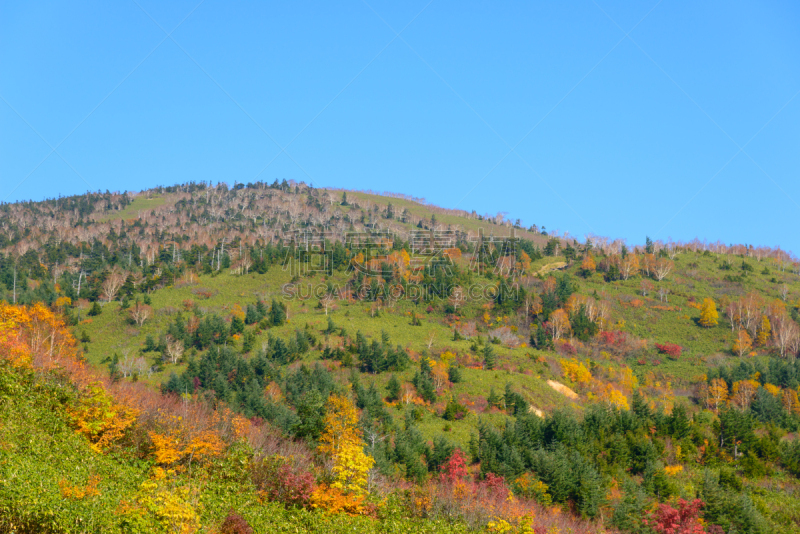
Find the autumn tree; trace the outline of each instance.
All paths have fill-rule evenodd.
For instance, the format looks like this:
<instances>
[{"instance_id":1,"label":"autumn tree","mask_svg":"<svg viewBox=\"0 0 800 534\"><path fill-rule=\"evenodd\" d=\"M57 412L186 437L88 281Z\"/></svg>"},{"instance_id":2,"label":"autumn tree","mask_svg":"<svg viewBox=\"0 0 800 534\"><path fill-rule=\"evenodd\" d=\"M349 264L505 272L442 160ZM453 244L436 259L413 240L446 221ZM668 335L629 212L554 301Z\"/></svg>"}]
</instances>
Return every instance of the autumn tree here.
<instances>
[{"instance_id":1,"label":"autumn tree","mask_svg":"<svg viewBox=\"0 0 800 534\"><path fill-rule=\"evenodd\" d=\"M358 411L348 396L332 394L328 401L327 411L324 421L325 426L320 440L319 451L332 457L334 461L332 472L335 481L330 486L346 494L362 495L366 492L367 476L374 463L374 459L363 452L362 431L358 425Z\"/></svg>"},{"instance_id":2,"label":"autumn tree","mask_svg":"<svg viewBox=\"0 0 800 534\"><path fill-rule=\"evenodd\" d=\"M583 260L580 269L581 273L584 277L588 277L594 272L596 268L596 264L591 254L587 254Z\"/></svg>"},{"instance_id":3,"label":"autumn tree","mask_svg":"<svg viewBox=\"0 0 800 534\"><path fill-rule=\"evenodd\" d=\"M717 325L719 316L713 299L705 298L703 302L699 323L704 327L709 328Z\"/></svg>"},{"instance_id":4,"label":"autumn tree","mask_svg":"<svg viewBox=\"0 0 800 534\"><path fill-rule=\"evenodd\" d=\"M90 442L90 446L97 452L102 452L122 437L135 421L138 414L136 410L117 403L107 392L100 382L94 382L82 391L76 403L67 410L78 432L87 437Z\"/></svg>"},{"instance_id":5,"label":"autumn tree","mask_svg":"<svg viewBox=\"0 0 800 534\"><path fill-rule=\"evenodd\" d=\"M758 345L763 347L766 346L770 338L772 328L770 321L767 315L763 315L759 324L758 329L757 336L756 340Z\"/></svg>"},{"instance_id":6,"label":"autumn tree","mask_svg":"<svg viewBox=\"0 0 800 534\"><path fill-rule=\"evenodd\" d=\"M564 376L572 382L579 385L585 385L590 383L592 379L591 371L581 362L574 358L570 359L561 359L560 362Z\"/></svg>"},{"instance_id":7,"label":"autumn tree","mask_svg":"<svg viewBox=\"0 0 800 534\"><path fill-rule=\"evenodd\" d=\"M729 390L727 384L723 379L715 378L704 389L704 397L707 408L717 413L727 403Z\"/></svg>"},{"instance_id":8,"label":"autumn tree","mask_svg":"<svg viewBox=\"0 0 800 534\"><path fill-rule=\"evenodd\" d=\"M619 268L621 277L625 280L627 280L638 272L640 265L639 260L637 256L633 254L629 254L621 259Z\"/></svg>"},{"instance_id":9,"label":"autumn tree","mask_svg":"<svg viewBox=\"0 0 800 534\"><path fill-rule=\"evenodd\" d=\"M749 379L738 381L733 383L731 394L731 403L742 411L746 411L750 406L760 385L756 380Z\"/></svg>"},{"instance_id":10,"label":"autumn tree","mask_svg":"<svg viewBox=\"0 0 800 534\"><path fill-rule=\"evenodd\" d=\"M607 383L600 387L598 394L599 399L610 408L622 409L627 410L629 409L628 401L625 395L619 390L612 385Z\"/></svg>"},{"instance_id":11,"label":"autumn tree","mask_svg":"<svg viewBox=\"0 0 800 534\"><path fill-rule=\"evenodd\" d=\"M752 340L749 334L745 329L741 329L738 333L733 345L732 351L741 357L746 353L752 348Z\"/></svg>"},{"instance_id":12,"label":"autumn tree","mask_svg":"<svg viewBox=\"0 0 800 534\"><path fill-rule=\"evenodd\" d=\"M800 400L798 399L798 395L796 391L792 389L788 389L783 390L781 398L783 406L790 414L800 415Z\"/></svg>"},{"instance_id":13,"label":"autumn tree","mask_svg":"<svg viewBox=\"0 0 800 534\"><path fill-rule=\"evenodd\" d=\"M550 315L549 323L553 341L556 341L569 331L570 327L569 315L562 309L557 309Z\"/></svg>"}]
</instances>

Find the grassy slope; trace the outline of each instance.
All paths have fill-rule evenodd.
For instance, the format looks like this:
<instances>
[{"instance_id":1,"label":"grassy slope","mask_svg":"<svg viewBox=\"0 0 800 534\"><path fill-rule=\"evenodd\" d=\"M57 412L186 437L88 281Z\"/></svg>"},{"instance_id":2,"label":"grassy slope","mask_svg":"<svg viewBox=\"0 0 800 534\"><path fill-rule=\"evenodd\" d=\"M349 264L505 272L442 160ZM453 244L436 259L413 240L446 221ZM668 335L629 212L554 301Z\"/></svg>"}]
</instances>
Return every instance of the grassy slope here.
<instances>
[{"instance_id":1,"label":"grassy slope","mask_svg":"<svg viewBox=\"0 0 800 534\"><path fill-rule=\"evenodd\" d=\"M651 340L646 351L625 362L641 379L651 371L659 381L671 382L675 390L688 392L711 360L733 362L736 358L729 353L734 336L720 311L720 326L708 329L697 326L700 311L688 305L691 298L700 303L704 297L736 296L755 289L767 298L777 298L780 285L785 282L790 286L790 294L800 294L800 285L788 275L750 259L755 268L742 283L724 282L724 274L739 274L739 264L729 271L719 270L723 257L689 253L676 257L674 272L663 282L652 282L656 289L662 284L670 289L669 302L661 302L654 288L647 297L641 295L641 276L625 281L605 282L599 272L586 279L577 277L577 266L572 266L581 294L595 294L612 302L614 321L625 321L622 329L636 337ZM290 273L277 266L264 275L254 274L235 276L225 273L201 276L197 285L182 287L170 287L152 294L155 316L140 329L128 324L118 302L105 305L103 314L75 330L86 330L92 339L88 356L92 363L99 364L114 354L137 354L148 334L158 337L176 312L183 309L184 300L193 300L204 310L228 316L236 303L244 308L258 298L281 298L281 286L290 281ZM379 339L383 330L389 334L391 341L418 354L428 349L428 338L435 335L431 350L435 353L447 349L464 356L470 353L470 341L452 341L452 333L440 313L426 314L426 305L401 301L390 311L385 310L373 318L369 303L341 303L330 315L338 327L344 327L352 337L358 330L369 338ZM546 385L547 378L561 380L548 365L532 361L539 352L529 348L509 349L493 345L498 356L498 370L488 371L465 369L463 382L456 385L447 393L473 407L487 397L491 388L501 394L507 384L524 393L533 406L547 411L564 403L566 399ZM328 324L324 311L316 309L317 300L312 297L305 301L289 301L290 324L269 330L272 334L285 338L308 324L319 337ZM463 446L474 429L479 416L501 425L507 416L499 413L481 413L453 423L449 438ZM675 342L685 347L680 360L673 361L658 354L652 342ZM419 426L430 439L446 426L442 419L431 414ZM186 365L166 364L162 372L141 379L160 385L172 372L180 373ZM385 374L362 377L365 385L373 381L384 388L391 375ZM531 267L534 272L556 262L559 258L543 258ZM476 305L465 310L466 317L477 317L482 312ZM422 317L423 326L410 326L411 312ZM200 299L195 295L198 289L211 290L211 299ZM319 358L319 351L312 351L303 358L307 364ZM408 382L415 372L413 368L397 376ZM335 274L332 281L344 284L345 274ZM339 370L339 380L347 381L349 370ZM303 283L320 283L322 278L303 279ZM268 335L264 331L256 343L257 348ZM770 274L761 274L765 266L770 270ZM398 406L397 417L403 416Z\"/></svg>"},{"instance_id":2,"label":"grassy slope","mask_svg":"<svg viewBox=\"0 0 800 534\"><path fill-rule=\"evenodd\" d=\"M109 211L99 220L106 222L117 220L127 220L137 218L140 211L148 211L165 205L168 201L167 196L157 196L152 198L139 197L135 198L131 203L122 210L116 211Z\"/></svg>"},{"instance_id":3,"label":"grassy slope","mask_svg":"<svg viewBox=\"0 0 800 534\"><path fill-rule=\"evenodd\" d=\"M255 274L237 276L226 274L200 276L197 285L165 288L151 294L154 317L139 328L129 324L117 301L105 305L100 316L89 318L76 328L76 334L86 330L91 339L87 358L92 364L102 365L115 353L122 357L125 353L136 355L143 346L147 335L158 338L179 310L184 310L183 301L192 299L205 311L227 316L237 303L244 309L258 298L281 298L281 285L290 281L290 274L276 265L263 275ZM357 302L353 303L341 302L330 314L337 327L344 327L352 337L358 330L367 337L380 340L383 330L388 333L392 343L410 349L417 354L427 350L429 337L435 335L431 350L435 353L445 349L460 354L470 353L470 341L452 341L452 331L438 313L426 314L426 304L417 305L401 300L392 311L383 311L374 318L369 303ZM492 387L501 395L507 383L527 394L534 406L548 408L555 406L563 399L544 382L551 376L545 366L531 362L531 355L539 352L529 348L510 349L494 345L499 368L514 369L488 372L465 368L463 381L452 388L449 394L466 402L482 402ZM264 331L256 341L256 348L267 339L268 333L285 339L308 324L318 337L328 325L324 310L316 309L317 299L311 298L303 302L288 301L290 318L287 325ZM476 424L477 416L472 415L466 419L452 423L451 439L465 447ZM161 372L140 379L159 386L173 372L180 374L185 367L184 362L176 365L166 364ZM430 438L442 431L445 421L432 415L420 422L420 429ZM362 377L365 386L373 381L379 386L386 387L390 373ZM397 375L400 380L410 381L417 368L416 364L410 369ZM502 425L507 417L503 413L481 415ZM307 364L319 359L320 351L311 351L302 359ZM423 326L411 326L411 312L421 316ZM211 291L210 299L199 299L195 293L199 289ZM349 380L349 370L339 370L339 380ZM333 277L334 282L344 283L344 275L338 274ZM321 278L303 279L303 283L319 283ZM397 417L402 417L402 411L398 406Z\"/></svg>"},{"instance_id":4,"label":"grassy slope","mask_svg":"<svg viewBox=\"0 0 800 534\"><path fill-rule=\"evenodd\" d=\"M592 294L595 290L600 296L611 300L614 306L613 318L625 320L624 330L637 337L660 343L671 342L684 346L684 353L678 361L673 361L657 354L652 342L646 356L646 365L638 365L637 361L627 362L642 372L652 371L676 381L685 383L697 378L705 369L708 362L720 360L731 362L737 359L730 352L735 335L718 302L725 295L732 299L754 290L767 300L780 299L780 286L786 282L790 296L800 296L800 283L795 276L780 272L776 266L766 261L747 260L754 268L742 283L723 280L726 275L739 275L741 263L723 256L688 253L676 256L674 272L663 282L652 282L654 289L645 297L641 295L641 276L627 281L604 282L601 274L596 273L588 279L580 281L582 294ZM708 296L717 302L720 317L718 327L704 329L697 324L701 311L689 305L691 297L700 304ZM668 302L660 302L657 292L660 283L669 289ZM722 270L718 267L728 258L734 265L731 270ZM633 298L642 301L642 306L631 305ZM658 307L671 307L675 310L663 310ZM769 270L769 274L762 274L765 267Z\"/></svg>"},{"instance_id":5,"label":"grassy slope","mask_svg":"<svg viewBox=\"0 0 800 534\"><path fill-rule=\"evenodd\" d=\"M75 433L68 423L66 411L74 400L70 386L60 381L11 369L0 360L0 403L3 415L0 426L0 531L19 534L55 532L165 532L173 531L158 523L155 515L145 514L134 524L136 514L128 515L123 511L143 498L142 484L149 480L152 460L138 460L134 451L121 449L107 455L94 452L83 437ZM173 487L194 487L198 492L192 502L206 533L221 522L231 508L243 516L257 532L430 532L457 532L466 530L462 526L431 521L415 520L391 516L391 506L386 509L387 517L379 521L368 518L326 514L286 508L277 503L262 501L249 479L244 462L234 454L194 473L193 479L185 473L176 475L172 481ZM78 498L63 496L62 485L84 488L92 477L97 477L97 494Z\"/></svg>"}]
</instances>

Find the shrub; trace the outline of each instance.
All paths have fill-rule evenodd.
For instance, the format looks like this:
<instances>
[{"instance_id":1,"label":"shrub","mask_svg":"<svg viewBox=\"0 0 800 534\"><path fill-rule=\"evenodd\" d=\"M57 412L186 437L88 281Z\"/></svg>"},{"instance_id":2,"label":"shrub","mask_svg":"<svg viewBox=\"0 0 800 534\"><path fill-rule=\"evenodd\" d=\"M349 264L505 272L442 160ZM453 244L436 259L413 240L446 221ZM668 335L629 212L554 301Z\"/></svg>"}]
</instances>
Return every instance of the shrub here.
<instances>
[{"instance_id":1,"label":"shrub","mask_svg":"<svg viewBox=\"0 0 800 534\"><path fill-rule=\"evenodd\" d=\"M221 534L253 534L254 530L242 516L236 513L231 509L221 525L219 532Z\"/></svg>"},{"instance_id":2,"label":"shrub","mask_svg":"<svg viewBox=\"0 0 800 534\"><path fill-rule=\"evenodd\" d=\"M314 476L310 473L293 465L285 457L277 455L265 458L255 464L252 472L253 480L261 492L270 500L284 503L288 506L296 506L303 507L307 505L314 489Z\"/></svg>"},{"instance_id":3,"label":"shrub","mask_svg":"<svg viewBox=\"0 0 800 534\"><path fill-rule=\"evenodd\" d=\"M445 409L443 416L444 419L449 421L458 420L462 419L468 415L469 411L466 407L451 399L448 403Z\"/></svg>"},{"instance_id":4,"label":"shrub","mask_svg":"<svg viewBox=\"0 0 800 534\"><path fill-rule=\"evenodd\" d=\"M677 360L680 356L682 352L682 347L676 344L667 342L663 344L656 343L655 345L659 353L667 355L670 359Z\"/></svg>"},{"instance_id":5,"label":"shrub","mask_svg":"<svg viewBox=\"0 0 800 534\"><path fill-rule=\"evenodd\" d=\"M645 522L649 526L658 534L701 534L705 532L702 521L699 518L699 513L704 504L699 498L689 503L681 498L678 502L678 508L676 509L667 504L660 504L656 510L649 515Z\"/></svg>"}]
</instances>

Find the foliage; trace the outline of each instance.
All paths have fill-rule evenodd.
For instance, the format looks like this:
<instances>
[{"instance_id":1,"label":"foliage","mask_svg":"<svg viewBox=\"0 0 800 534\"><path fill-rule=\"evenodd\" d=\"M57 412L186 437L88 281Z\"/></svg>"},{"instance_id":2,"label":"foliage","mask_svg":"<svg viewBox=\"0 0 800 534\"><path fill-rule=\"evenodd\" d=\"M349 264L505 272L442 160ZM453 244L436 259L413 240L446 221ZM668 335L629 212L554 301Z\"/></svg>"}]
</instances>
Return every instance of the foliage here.
<instances>
[{"instance_id":1,"label":"foliage","mask_svg":"<svg viewBox=\"0 0 800 534\"><path fill-rule=\"evenodd\" d=\"M718 319L719 315L716 308L715 302L709 298L704 298L701 310L701 315L699 321L700 325L707 328L715 326L718 324Z\"/></svg>"},{"instance_id":2,"label":"foliage","mask_svg":"<svg viewBox=\"0 0 800 534\"><path fill-rule=\"evenodd\" d=\"M330 490L335 490L347 495L362 495L366 492L367 474L374 464L374 459L366 455L363 450L364 445L361 439L362 432L358 426L358 416L355 406L349 398L342 395L334 394L329 397L326 409L327 413L324 420L325 428L320 438L319 452L332 456L334 462L332 469L333 481L330 486ZM315 504L320 506L320 495L315 491Z\"/></svg>"},{"instance_id":3,"label":"foliage","mask_svg":"<svg viewBox=\"0 0 800 534\"><path fill-rule=\"evenodd\" d=\"M655 512L651 513L645 521L645 525L650 525L655 532L659 534L701 534L705 532L702 521L698 516L704 503L699 499L689 502L679 498L677 510L668 504L660 504Z\"/></svg>"},{"instance_id":4,"label":"foliage","mask_svg":"<svg viewBox=\"0 0 800 534\"><path fill-rule=\"evenodd\" d=\"M671 358L676 359L680 357L682 350L682 346L672 343L666 343L662 344L656 343L655 346L659 352L666 355Z\"/></svg>"}]
</instances>

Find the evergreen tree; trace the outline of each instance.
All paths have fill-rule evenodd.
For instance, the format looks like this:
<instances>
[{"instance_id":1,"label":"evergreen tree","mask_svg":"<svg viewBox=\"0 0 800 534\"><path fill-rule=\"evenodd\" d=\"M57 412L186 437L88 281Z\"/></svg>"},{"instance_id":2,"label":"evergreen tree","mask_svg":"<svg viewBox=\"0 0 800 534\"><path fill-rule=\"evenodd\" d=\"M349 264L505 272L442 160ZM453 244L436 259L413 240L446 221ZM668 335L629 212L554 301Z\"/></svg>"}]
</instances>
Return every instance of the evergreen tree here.
<instances>
[{"instance_id":1,"label":"evergreen tree","mask_svg":"<svg viewBox=\"0 0 800 534\"><path fill-rule=\"evenodd\" d=\"M459 367L454 365L451 365L448 370L448 379L451 383L456 384L462 382L462 376L461 371Z\"/></svg>"},{"instance_id":2,"label":"evergreen tree","mask_svg":"<svg viewBox=\"0 0 800 534\"><path fill-rule=\"evenodd\" d=\"M230 335L240 334L244 331L245 325L244 321L238 316L234 316L231 321L230 328Z\"/></svg>"},{"instance_id":3,"label":"evergreen tree","mask_svg":"<svg viewBox=\"0 0 800 534\"><path fill-rule=\"evenodd\" d=\"M269 321L272 326L282 326L286 321L286 312L285 305L273 299L269 314Z\"/></svg>"},{"instance_id":4,"label":"evergreen tree","mask_svg":"<svg viewBox=\"0 0 800 534\"><path fill-rule=\"evenodd\" d=\"M95 301L92 306L87 315L93 317L98 316L102 313L102 309L97 301Z\"/></svg>"},{"instance_id":5,"label":"evergreen tree","mask_svg":"<svg viewBox=\"0 0 800 534\"><path fill-rule=\"evenodd\" d=\"M686 409L683 404L679 404L673 408L673 411L669 419L669 429L671 436L677 439L682 439L688 435L691 428L691 424L687 415Z\"/></svg>"},{"instance_id":6,"label":"evergreen tree","mask_svg":"<svg viewBox=\"0 0 800 534\"><path fill-rule=\"evenodd\" d=\"M386 400L390 402L396 402L400 397L401 389L401 385L399 381L394 374L391 376L387 385L387 393Z\"/></svg>"},{"instance_id":7,"label":"evergreen tree","mask_svg":"<svg viewBox=\"0 0 800 534\"><path fill-rule=\"evenodd\" d=\"M594 322L590 320L586 313L585 305L581 305L577 313L574 313L570 319L572 331L577 338L582 341L587 341L597 333L599 329L598 325Z\"/></svg>"},{"instance_id":8,"label":"evergreen tree","mask_svg":"<svg viewBox=\"0 0 800 534\"><path fill-rule=\"evenodd\" d=\"M484 368L488 370L493 370L496 362L496 357L492 348L490 344L485 344L483 351Z\"/></svg>"},{"instance_id":9,"label":"evergreen tree","mask_svg":"<svg viewBox=\"0 0 800 534\"><path fill-rule=\"evenodd\" d=\"M489 396L487 398L487 403L488 407L500 407L502 402L501 397L495 392L494 388L491 388Z\"/></svg>"}]
</instances>

